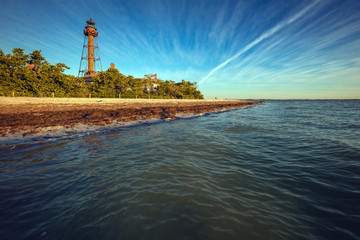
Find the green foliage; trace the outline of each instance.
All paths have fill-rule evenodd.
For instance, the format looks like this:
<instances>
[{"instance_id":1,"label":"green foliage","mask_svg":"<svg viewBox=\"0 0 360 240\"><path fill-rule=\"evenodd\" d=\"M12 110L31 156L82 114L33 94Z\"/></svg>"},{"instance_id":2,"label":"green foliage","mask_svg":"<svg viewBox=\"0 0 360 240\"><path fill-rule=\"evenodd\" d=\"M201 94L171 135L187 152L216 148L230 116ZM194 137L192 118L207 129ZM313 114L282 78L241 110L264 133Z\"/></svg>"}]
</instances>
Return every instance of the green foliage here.
<instances>
[{"instance_id":1,"label":"green foliage","mask_svg":"<svg viewBox=\"0 0 360 240\"><path fill-rule=\"evenodd\" d=\"M17 96L28 96L51 97L53 92L56 97L87 97L91 94L92 97L152 98L173 98L196 99L203 99L203 95L197 89L196 83L187 82L183 80L179 83L169 80L163 81L151 78L155 75L147 74L145 78L141 79L123 75L116 69L109 68L107 71L101 72L93 77L93 82L86 84L82 78L64 74L65 69L70 69L63 63L58 63L54 65L49 64L41 54L41 51L36 50L29 54L24 54L24 49L14 48L11 54L4 54L0 48L0 96L11 96L14 91Z\"/></svg>"},{"instance_id":2,"label":"green foliage","mask_svg":"<svg viewBox=\"0 0 360 240\"><path fill-rule=\"evenodd\" d=\"M41 51L37 50L33 51L29 56L29 63L34 64L39 66L44 64L45 58L41 55Z\"/></svg>"},{"instance_id":3,"label":"green foliage","mask_svg":"<svg viewBox=\"0 0 360 240\"><path fill-rule=\"evenodd\" d=\"M41 51L36 50L29 54L25 54L23 49L16 48L12 50L12 54L4 54L0 48L0 96L10 96L12 92L16 93L16 96L46 96L51 97L53 92L58 97L85 97L88 91L87 86L83 83L83 79L69 75L64 74L65 69L70 69L65 64L61 63L54 65L49 64L41 54Z\"/></svg>"},{"instance_id":4,"label":"green foliage","mask_svg":"<svg viewBox=\"0 0 360 240\"><path fill-rule=\"evenodd\" d=\"M109 68L108 70L100 73L95 76L91 85L89 88L90 90L91 96L95 97L128 98L168 98L199 99L203 99L203 95L196 89L197 87L196 83L187 82L183 80L182 82L176 83L173 81L163 81L150 78L154 75L144 75L148 78L139 79L130 75L126 77L126 76L122 74L116 69Z\"/></svg>"},{"instance_id":5,"label":"green foliage","mask_svg":"<svg viewBox=\"0 0 360 240\"><path fill-rule=\"evenodd\" d=\"M128 82L126 76L122 74L116 69L111 69L111 68L106 71L102 72L101 72L94 77L90 89L92 96L97 97L116 97L120 95L125 92L128 87Z\"/></svg>"}]
</instances>

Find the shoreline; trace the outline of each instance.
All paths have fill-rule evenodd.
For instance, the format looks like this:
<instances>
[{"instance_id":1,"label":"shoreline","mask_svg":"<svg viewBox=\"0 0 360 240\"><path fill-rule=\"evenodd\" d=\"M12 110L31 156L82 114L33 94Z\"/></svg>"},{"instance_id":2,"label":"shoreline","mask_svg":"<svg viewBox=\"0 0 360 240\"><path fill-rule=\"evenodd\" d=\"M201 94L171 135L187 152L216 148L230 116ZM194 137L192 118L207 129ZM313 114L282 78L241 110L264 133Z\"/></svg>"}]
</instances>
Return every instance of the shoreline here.
<instances>
[{"instance_id":1,"label":"shoreline","mask_svg":"<svg viewBox=\"0 0 360 240\"><path fill-rule=\"evenodd\" d=\"M103 126L115 123L154 119L174 119L180 115L205 113L246 107L263 103L264 102L232 100L206 100L174 99L128 99L94 98L42 98L20 97L0 97L0 136L4 137L10 134L14 134L22 132L24 137L35 134L44 129L57 129L60 127L67 129L71 129L80 124L88 125Z\"/></svg>"}]
</instances>

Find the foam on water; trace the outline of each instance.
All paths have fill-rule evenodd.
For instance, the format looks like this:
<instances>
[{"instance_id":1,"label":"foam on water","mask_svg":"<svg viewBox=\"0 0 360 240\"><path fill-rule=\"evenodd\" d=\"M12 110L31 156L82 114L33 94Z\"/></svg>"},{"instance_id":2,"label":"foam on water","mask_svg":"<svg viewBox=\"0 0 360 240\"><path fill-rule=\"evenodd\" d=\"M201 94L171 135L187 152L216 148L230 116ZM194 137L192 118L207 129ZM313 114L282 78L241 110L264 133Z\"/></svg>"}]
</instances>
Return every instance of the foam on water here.
<instances>
[{"instance_id":1,"label":"foam on water","mask_svg":"<svg viewBox=\"0 0 360 240\"><path fill-rule=\"evenodd\" d=\"M80 137L86 135L104 133L111 131L115 131L125 127L129 127L136 126L144 124L149 124L156 123L164 121L171 121L177 119L190 119L196 117L204 116L210 113L193 113L191 114L176 114L175 118L160 119L156 118L150 119L133 121L125 122L121 122L115 121L110 124L104 125L96 125L78 124L71 128L66 127L62 126L58 126L44 127L35 129L34 133L28 134L28 131L21 131L16 133L8 134L4 136L0 136L0 149L13 148L17 146L15 145L33 144L62 140L76 137ZM226 111L224 110L214 112L213 113Z\"/></svg>"}]
</instances>

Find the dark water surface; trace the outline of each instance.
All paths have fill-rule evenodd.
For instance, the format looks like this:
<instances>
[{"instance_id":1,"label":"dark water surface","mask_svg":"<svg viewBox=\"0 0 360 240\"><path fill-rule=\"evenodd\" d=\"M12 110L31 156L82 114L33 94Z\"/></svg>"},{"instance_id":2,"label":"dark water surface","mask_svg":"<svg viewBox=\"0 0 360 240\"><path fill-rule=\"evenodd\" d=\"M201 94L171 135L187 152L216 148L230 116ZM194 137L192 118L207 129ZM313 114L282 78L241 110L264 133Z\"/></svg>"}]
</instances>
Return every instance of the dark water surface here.
<instances>
[{"instance_id":1,"label":"dark water surface","mask_svg":"<svg viewBox=\"0 0 360 240\"><path fill-rule=\"evenodd\" d=\"M0 163L0 239L360 239L360 101L343 101L270 101L262 105L199 117L131 126L47 142L42 141L13 146L14 142L1 142Z\"/></svg>"}]
</instances>

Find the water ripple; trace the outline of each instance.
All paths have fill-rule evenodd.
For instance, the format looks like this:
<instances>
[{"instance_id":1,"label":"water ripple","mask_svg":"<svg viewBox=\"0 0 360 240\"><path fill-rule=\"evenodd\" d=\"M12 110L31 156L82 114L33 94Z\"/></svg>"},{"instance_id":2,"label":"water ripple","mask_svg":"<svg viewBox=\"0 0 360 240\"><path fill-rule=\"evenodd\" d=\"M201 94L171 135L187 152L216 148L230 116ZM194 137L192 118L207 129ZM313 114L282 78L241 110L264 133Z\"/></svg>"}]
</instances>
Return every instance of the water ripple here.
<instances>
[{"instance_id":1,"label":"water ripple","mask_svg":"<svg viewBox=\"0 0 360 240\"><path fill-rule=\"evenodd\" d=\"M27 143L18 148L0 151L0 221L2 226L0 233L4 239L359 239L360 209L358 202L360 195L359 101L270 101L266 104L249 108L172 121L141 124L56 141Z\"/></svg>"}]
</instances>

